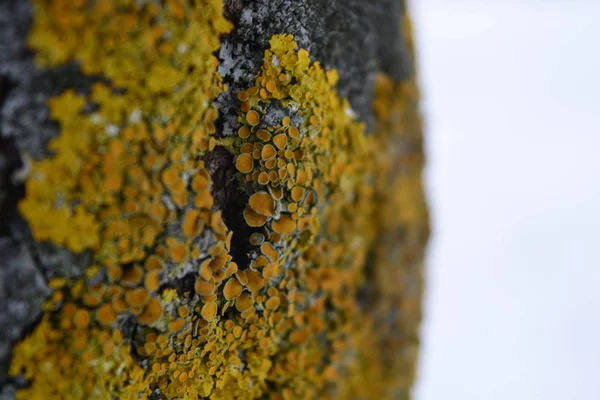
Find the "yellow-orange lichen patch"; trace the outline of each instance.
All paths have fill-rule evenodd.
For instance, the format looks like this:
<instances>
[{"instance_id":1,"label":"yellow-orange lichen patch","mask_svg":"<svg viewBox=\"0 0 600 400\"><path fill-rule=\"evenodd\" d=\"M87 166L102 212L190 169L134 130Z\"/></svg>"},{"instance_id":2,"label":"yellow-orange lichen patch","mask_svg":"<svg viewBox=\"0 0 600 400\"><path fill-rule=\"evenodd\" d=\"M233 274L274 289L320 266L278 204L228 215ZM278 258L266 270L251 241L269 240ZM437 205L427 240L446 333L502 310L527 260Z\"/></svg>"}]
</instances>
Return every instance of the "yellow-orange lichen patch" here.
<instances>
[{"instance_id":1,"label":"yellow-orange lichen patch","mask_svg":"<svg viewBox=\"0 0 600 400\"><path fill-rule=\"evenodd\" d=\"M271 243L267 242L266 242L261 245L261 252L269 258L271 262L277 262L279 258L279 254L273 247Z\"/></svg>"},{"instance_id":2,"label":"yellow-orange lichen patch","mask_svg":"<svg viewBox=\"0 0 600 400\"><path fill-rule=\"evenodd\" d=\"M178 308L178 313L182 318L186 318L189 315L190 311L190 309L186 306L182 306Z\"/></svg>"},{"instance_id":3,"label":"yellow-orange lichen patch","mask_svg":"<svg viewBox=\"0 0 600 400\"><path fill-rule=\"evenodd\" d=\"M248 173L252 171L254 163L251 155L246 153L244 153L239 155L236 159L235 163L236 167L240 172L244 173Z\"/></svg>"},{"instance_id":4,"label":"yellow-orange lichen patch","mask_svg":"<svg viewBox=\"0 0 600 400\"><path fill-rule=\"evenodd\" d=\"M272 279L280 275L281 269L281 265L278 263L274 262L265 267L262 272L265 279Z\"/></svg>"},{"instance_id":5,"label":"yellow-orange lichen patch","mask_svg":"<svg viewBox=\"0 0 600 400\"><path fill-rule=\"evenodd\" d=\"M281 302L279 297L277 296L273 296L268 299L265 304L265 307L271 310L274 310L278 308Z\"/></svg>"},{"instance_id":6,"label":"yellow-orange lichen patch","mask_svg":"<svg viewBox=\"0 0 600 400\"><path fill-rule=\"evenodd\" d=\"M260 214L265 216L269 216L273 215L275 204L274 200L271 195L265 192L258 192L251 195L248 203L252 210Z\"/></svg>"},{"instance_id":7,"label":"yellow-orange lichen patch","mask_svg":"<svg viewBox=\"0 0 600 400\"><path fill-rule=\"evenodd\" d=\"M246 285L250 291L254 292L255 293L257 292L264 287L265 282L261 274L255 271L251 270L246 270L246 274L248 281Z\"/></svg>"},{"instance_id":8,"label":"yellow-orange lichen patch","mask_svg":"<svg viewBox=\"0 0 600 400\"><path fill-rule=\"evenodd\" d=\"M269 160L276 156L277 152L275 148L270 144L264 145L261 151L261 158L264 160Z\"/></svg>"},{"instance_id":9,"label":"yellow-orange lichen patch","mask_svg":"<svg viewBox=\"0 0 600 400\"><path fill-rule=\"evenodd\" d=\"M237 96L240 101L247 101L249 96L247 92L245 91L242 91L238 92Z\"/></svg>"},{"instance_id":10,"label":"yellow-orange lichen patch","mask_svg":"<svg viewBox=\"0 0 600 400\"><path fill-rule=\"evenodd\" d=\"M176 241L177 240L170 240L169 242L168 240L169 248L169 254L172 260L178 263L181 262L186 259L187 255L187 250L184 244Z\"/></svg>"},{"instance_id":11,"label":"yellow-orange lichen patch","mask_svg":"<svg viewBox=\"0 0 600 400\"><path fill-rule=\"evenodd\" d=\"M259 121L260 123L260 118L258 113L254 110L251 110L246 113L246 119L248 123L252 126L258 125Z\"/></svg>"},{"instance_id":12,"label":"yellow-orange lichen patch","mask_svg":"<svg viewBox=\"0 0 600 400\"><path fill-rule=\"evenodd\" d=\"M163 261L158 257L154 255L152 255L147 258L145 262L145 266L146 270L150 271L151 270L161 270L163 267Z\"/></svg>"},{"instance_id":13,"label":"yellow-orange lichen patch","mask_svg":"<svg viewBox=\"0 0 600 400\"><path fill-rule=\"evenodd\" d=\"M194 199L194 206L198 209L208 209L212 208L214 204L214 200L209 190L205 190L196 194L195 198Z\"/></svg>"},{"instance_id":14,"label":"yellow-orange lichen patch","mask_svg":"<svg viewBox=\"0 0 600 400\"><path fill-rule=\"evenodd\" d=\"M246 222L249 226L254 227L259 227L264 225L267 219L266 215L259 214L249 207L246 207L244 210L243 215Z\"/></svg>"},{"instance_id":15,"label":"yellow-orange lichen patch","mask_svg":"<svg viewBox=\"0 0 600 400\"><path fill-rule=\"evenodd\" d=\"M243 145L242 145L240 149L240 152L243 153L252 153L254 148L254 147L252 143L247 143Z\"/></svg>"},{"instance_id":16,"label":"yellow-orange lichen patch","mask_svg":"<svg viewBox=\"0 0 600 400\"><path fill-rule=\"evenodd\" d=\"M207 321L212 321L215 319L217 312L217 304L214 302L210 302L203 305L201 311L201 316Z\"/></svg>"},{"instance_id":17,"label":"yellow-orange lichen patch","mask_svg":"<svg viewBox=\"0 0 600 400\"><path fill-rule=\"evenodd\" d=\"M177 332L181 330L184 326L185 322L185 319L181 318L170 321L168 324L168 327L169 331L173 332Z\"/></svg>"},{"instance_id":18,"label":"yellow-orange lichen patch","mask_svg":"<svg viewBox=\"0 0 600 400\"><path fill-rule=\"evenodd\" d=\"M207 173L205 169L201 169L201 170L197 172L194 176L192 180L192 189L196 192L200 192L205 190L208 189L210 181Z\"/></svg>"},{"instance_id":19,"label":"yellow-orange lichen patch","mask_svg":"<svg viewBox=\"0 0 600 400\"><path fill-rule=\"evenodd\" d=\"M183 219L182 228L183 233L190 238L195 237L198 232L198 225L200 214L197 210L188 210L185 214Z\"/></svg>"},{"instance_id":20,"label":"yellow-orange lichen patch","mask_svg":"<svg viewBox=\"0 0 600 400\"><path fill-rule=\"evenodd\" d=\"M281 200L283 197L283 191L281 188L275 187L269 187L269 191L275 200Z\"/></svg>"},{"instance_id":21,"label":"yellow-orange lichen patch","mask_svg":"<svg viewBox=\"0 0 600 400\"><path fill-rule=\"evenodd\" d=\"M198 278L195 283L195 290L199 295L204 296L210 295L214 293L215 289L215 284L213 280L207 281L201 278Z\"/></svg>"},{"instance_id":22,"label":"yellow-orange lichen patch","mask_svg":"<svg viewBox=\"0 0 600 400\"><path fill-rule=\"evenodd\" d=\"M135 286L142 281L143 274L143 270L140 266L136 265L135 266L126 268L121 277L121 283L128 286Z\"/></svg>"},{"instance_id":23,"label":"yellow-orange lichen patch","mask_svg":"<svg viewBox=\"0 0 600 400\"><path fill-rule=\"evenodd\" d=\"M134 315L140 324L155 324L163 315L163 304L179 301L176 293L166 290L162 299L155 297L160 287L160 276L171 280L174 265L200 255L198 247L188 247L188 240L194 242L203 234L214 240L225 240L226 229L210 211L213 205L208 174L199 158L217 145L213 137L217 112L212 101L224 88L216 71L217 64L213 54L220 44L219 35L232 28L222 15L222 3L210 0L185 5L177 1L154 4L108 1L80 4L52 0L36 4L30 45L38 51L38 61L48 67L76 61L84 73L101 78L92 87L90 95L77 95L69 90L50 101L51 116L60 125L61 134L49 144L54 157L33 165L33 179L28 180L28 195L20 206L33 229L34 237L46 239L75 251L90 250L95 263L107 270L107 281L112 285L103 296L94 288L79 287L64 293L75 301L98 308L92 313L103 329L98 332L95 324L82 322L89 310L74 311L68 322L73 326L79 324L82 334L72 341L68 330L50 344L58 353L75 354L70 342L77 342L77 351L86 347L86 359L75 364L72 370L87 371L65 379L46 379L46 371L30 375L44 377L33 381L21 398L38 398L55 393L70 398L131 398L144 397L151 381L169 398L178 396L175 386L147 374L132 361L128 346L119 342L97 345L96 338L108 333L120 314ZM158 357L151 342L137 347L140 357ZM19 368L47 364L45 360L30 362L21 359ZM48 320L62 320L60 307ZM71 392L57 389L61 382L68 382ZM65 373L59 368L50 368L58 378ZM172 307L166 307L165 319L169 317ZM85 105L95 111L82 113ZM157 324L155 329L165 329L166 324ZM120 380L117 368L127 380ZM172 240L167 243L166 231Z\"/></svg>"},{"instance_id":24,"label":"yellow-orange lichen patch","mask_svg":"<svg viewBox=\"0 0 600 400\"><path fill-rule=\"evenodd\" d=\"M272 224L273 230L280 234L290 234L294 232L297 228L296 223L289 214L282 214L278 220L274 220Z\"/></svg>"},{"instance_id":25,"label":"yellow-orange lichen patch","mask_svg":"<svg viewBox=\"0 0 600 400\"><path fill-rule=\"evenodd\" d=\"M280 126L267 127L271 137L263 133L250 135L235 143L233 149L254 158L252 171L242 174L242 183L249 183L248 189L270 193L275 206L265 222L249 223L265 230L264 235L275 247L257 235L250 236L250 243L261 248L262 257L255 255L246 274L248 280L245 284L258 304L264 305L264 316L277 325L276 332L287 332L291 344L314 346L308 329L295 329L281 322L286 319L280 311L284 297L270 290L275 283L290 291L289 317L293 317L293 325L308 325L317 333L327 325L318 315L324 311L325 297L315 300L313 293L323 288L333 308L353 321L357 308L350 296L340 297L342 290L355 291L367 251L375 237L378 220L374 218L376 203L373 184L381 174L379 168L384 164L388 168L387 150L381 151L382 157L373 162L375 152L385 148L385 142L364 136L364 126L353 119L348 102L337 96L333 87L338 80L336 71L323 71L317 63L311 64L307 51L297 50L297 45L289 35L274 35L270 41L270 49L265 52L265 62L253 86L245 91L238 121L251 132L264 118L267 102L277 102L294 117L284 116ZM262 315L248 304L249 294L242 293L236 301L236 307L246 321L257 321ZM361 328L351 322L347 326L337 325L332 329L341 337L352 340L357 332L369 332L367 326ZM315 368L319 370L338 371L337 366L344 358L335 347L330 362ZM281 266L291 261L299 275L298 281L308 289L303 293L293 290L297 282ZM247 337L257 338L262 349L269 346L265 333L250 329ZM247 118L252 111L257 112L257 118ZM266 190L256 188L255 183L266 186ZM249 201L248 208L260 214ZM262 290L265 286L269 289L267 298ZM307 315L302 315L301 309L307 309ZM299 112L293 111L299 105Z\"/></svg>"},{"instance_id":26,"label":"yellow-orange lichen patch","mask_svg":"<svg viewBox=\"0 0 600 400\"><path fill-rule=\"evenodd\" d=\"M238 270L235 274L236 277L241 284L245 286L248 282L248 279L247 274L245 270Z\"/></svg>"},{"instance_id":27,"label":"yellow-orange lichen patch","mask_svg":"<svg viewBox=\"0 0 600 400\"><path fill-rule=\"evenodd\" d=\"M286 147L287 143L287 136L284 134L278 134L273 138L273 142L277 148L278 149L283 149Z\"/></svg>"},{"instance_id":28,"label":"yellow-orange lichen patch","mask_svg":"<svg viewBox=\"0 0 600 400\"><path fill-rule=\"evenodd\" d=\"M253 259L251 266L255 269L259 269L267 266L268 264L269 266L269 262L267 258L263 256L258 256L254 261Z\"/></svg>"},{"instance_id":29,"label":"yellow-orange lichen patch","mask_svg":"<svg viewBox=\"0 0 600 400\"><path fill-rule=\"evenodd\" d=\"M160 271L158 270L151 270L146 274L145 279L145 286L148 291L153 292L158 290L160 286L160 275L159 277Z\"/></svg>"},{"instance_id":30,"label":"yellow-orange lichen patch","mask_svg":"<svg viewBox=\"0 0 600 400\"><path fill-rule=\"evenodd\" d=\"M289 134L291 138L297 138L299 135L299 131L297 127L293 126L290 126L288 130L288 134Z\"/></svg>"},{"instance_id":31,"label":"yellow-orange lichen patch","mask_svg":"<svg viewBox=\"0 0 600 400\"><path fill-rule=\"evenodd\" d=\"M117 319L117 315L113 308L110 304L104 304L96 310L95 314L95 318L100 324L108 326L112 325Z\"/></svg>"},{"instance_id":32,"label":"yellow-orange lichen patch","mask_svg":"<svg viewBox=\"0 0 600 400\"><path fill-rule=\"evenodd\" d=\"M267 142L271 139L271 135L267 130L263 129L260 129L256 132L256 136L261 140L265 142Z\"/></svg>"},{"instance_id":33,"label":"yellow-orange lichen patch","mask_svg":"<svg viewBox=\"0 0 600 400\"><path fill-rule=\"evenodd\" d=\"M237 325L234 328L233 326L232 332L235 338L240 338L243 332L243 330L241 326Z\"/></svg>"},{"instance_id":34,"label":"yellow-orange lichen patch","mask_svg":"<svg viewBox=\"0 0 600 400\"><path fill-rule=\"evenodd\" d=\"M89 307L96 307L100 305L102 301L102 298L100 294L94 293L86 293L82 296L82 300L85 305Z\"/></svg>"},{"instance_id":35,"label":"yellow-orange lichen patch","mask_svg":"<svg viewBox=\"0 0 600 400\"><path fill-rule=\"evenodd\" d=\"M252 297L249 293L245 292L243 292L235 301L235 306L238 311L241 312L247 311L251 309L254 303L254 301Z\"/></svg>"},{"instance_id":36,"label":"yellow-orange lichen patch","mask_svg":"<svg viewBox=\"0 0 600 400\"><path fill-rule=\"evenodd\" d=\"M144 288L138 288L128 291L125 296L125 299L128 304L133 307L140 307L146 304L149 299L149 295L148 291Z\"/></svg>"},{"instance_id":37,"label":"yellow-orange lichen patch","mask_svg":"<svg viewBox=\"0 0 600 400\"><path fill-rule=\"evenodd\" d=\"M251 132L249 128L247 126L243 126L239 128L238 133L238 134L240 138L244 139L249 137Z\"/></svg>"},{"instance_id":38,"label":"yellow-orange lichen patch","mask_svg":"<svg viewBox=\"0 0 600 400\"><path fill-rule=\"evenodd\" d=\"M145 324L150 324L154 322L161 316L162 312L162 305L157 299L153 297L149 301L145 307L144 306L143 311L137 318L138 322Z\"/></svg>"},{"instance_id":39,"label":"yellow-orange lichen patch","mask_svg":"<svg viewBox=\"0 0 600 400\"><path fill-rule=\"evenodd\" d=\"M234 138L217 138L215 97L225 88L216 72L219 35L229 30L220 1L118 2L114 0L78 4L51 0L36 4L31 44L46 67L76 61L84 73L102 78L86 96L69 91L51 100L50 113L62 132L49 146L56 156L33 165L22 210L37 240L47 240L75 251L90 250L96 267L88 269L84 279L56 287L52 306L35 332L16 348L11 375L24 375L32 384L19 390L20 399L37 398L52 393L78 394L72 398L146 398L156 389L167 398L318 398L384 398L393 391L390 377L410 371L415 334L407 320L418 321L418 303L401 295L399 281L418 287L407 271L416 271L423 232L414 228L425 220L422 208L409 206L420 199L419 156L395 156L390 149L419 149L418 135L406 134L415 94L409 85L398 90L388 84L376 88L376 101L377 135L364 135L364 125L353 118L349 103L335 93L336 71L325 71L288 35L273 35L253 87L239 92L238 131ZM209 173L201 160L219 144L234 153L238 179L249 199L243 214L253 236L235 239L246 230L230 232L214 203ZM373 283L382 294L368 310L358 301L367 257L373 260ZM116 325L133 317L140 323L126 342ZM250 261L238 267L239 243L248 241L254 246L241 259ZM408 240L416 243L406 251L390 251L399 243L404 246ZM278 126L271 111L282 109L285 114ZM406 257L408 267L398 272L398 257ZM189 293L189 275L196 279L193 293ZM95 319L83 324L82 312ZM270 197L253 199L255 191Z\"/></svg>"},{"instance_id":40,"label":"yellow-orange lichen patch","mask_svg":"<svg viewBox=\"0 0 600 400\"><path fill-rule=\"evenodd\" d=\"M224 296L226 300L232 300L236 298L241 294L242 288L241 284L234 278L230 278L225 285L223 289L223 296Z\"/></svg>"},{"instance_id":41,"label":"yellow-orange lichen patch","mask_svg":"<svg viewBox=\"0 0 600 400\"><path fill-rule=\"evenodd\" d=\"M297 186L295 186L291 191L291 196L292 200L297 202L301 200L303 196L305 191L304 188Z\"/></svg>"},{"instance_id":42,"label":"yellow-orange lichen patch","mask_svg":"<svg viewBox=\"0 0 600 400\"><path fill-rule=\"evenodd\" d=\"M269 177L267 173L265 172L261 172L259 175L257 180L259 184L264 185L268 184L269 182Z\"/></svg>"},{"instance_id":43,"label":"yellow-orange lichen patch","mask_svg":"<svg viewBox=\"0 0 600 400\"><path fill-rule=\"evenodd\" d=\"M84 309L79 309L74 313L73 318L73 323L75 327L80 328L84 328L88 326L91 320L89 311L88 311Z\"/></svg>"},{"instance_id":44,"label":"yellow-orange lichen patch","mask_svg":"<svg viewBox=\"0 0 600 400\"><path fill-rule=\"evenodd\" d=\"M124 295L120 294L117 294L112 297L111 301L111 305L114 310L118 313L123 313L129 310L129 307L124 298Z\"/></svg>"},{"instance_id":45,"label":"yellow-orange lichen patch","mask_svg":"<svg viewBox=\"0 0 600 400\"><path fill-rule=\"evenodd\" d=\"M212 275L212 270L210 266L210 265L212 261L210 258L207 258L200 266L199 272L200 276L204 281L208 281L211 279Z\"/></svg>"}]
</instances>

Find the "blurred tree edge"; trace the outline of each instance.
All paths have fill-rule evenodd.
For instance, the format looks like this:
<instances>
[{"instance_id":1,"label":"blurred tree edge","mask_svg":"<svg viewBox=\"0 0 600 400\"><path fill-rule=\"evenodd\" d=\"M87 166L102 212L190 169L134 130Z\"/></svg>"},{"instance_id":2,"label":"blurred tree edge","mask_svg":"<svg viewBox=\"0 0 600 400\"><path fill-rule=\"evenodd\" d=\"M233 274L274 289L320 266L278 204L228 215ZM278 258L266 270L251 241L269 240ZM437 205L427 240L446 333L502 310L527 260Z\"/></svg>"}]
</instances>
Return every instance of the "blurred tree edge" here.
<instances>
[{"instance_id":1,"label":"blurred tree edge","mask_svg":"<svg viewBox=\"0 0 600 400\"><path fill-rule=\"evenodd\" d=\"M428 216L421 183L423 150L410 25L402 0L166 0L80 0L3 0L0 7L0 398L40 399L303 398L409 399L417 359L424 248L428 237Z\"/></svg>"}]
</instances>

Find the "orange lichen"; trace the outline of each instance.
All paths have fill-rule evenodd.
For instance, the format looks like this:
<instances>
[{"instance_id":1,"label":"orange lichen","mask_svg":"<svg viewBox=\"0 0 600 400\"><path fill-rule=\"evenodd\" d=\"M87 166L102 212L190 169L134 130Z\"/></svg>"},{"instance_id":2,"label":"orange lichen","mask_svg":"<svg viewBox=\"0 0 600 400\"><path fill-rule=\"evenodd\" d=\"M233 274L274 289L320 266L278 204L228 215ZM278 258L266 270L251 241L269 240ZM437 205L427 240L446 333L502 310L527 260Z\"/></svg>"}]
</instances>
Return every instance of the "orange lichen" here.
<instances>
[{"instance_id":1,"label":"orange lichen","mask_svg":"<svg viewBox=\"0 0 600 400\"><path fill-rule=\"evenodd\" d=\"M252 171L253 169L253 163L251 154L243 153L236 158L236 167L240 172L244 173L248 173Z\"/></svg>"},{"instance_id":2,"label":"orange lichen","mask_svg":"<svg viewBox=\"0 0 600 400\"><path fill-rule=\"evenodd\" d=\"M279 257L279 253L275 250L272 244L268 242L262 244L260 248L262 253L268 257L272 263L278 261Z\"/></svg>"},{"instance_id":3,"label":"orange lichen","mask_svg":"<svg viewBox=\"0 0 600 400\"><path fill-rule=\"evenodd\" d=\"M256 111L252 110L250 110L246 115L246 119L251 126L253 126L258 125L258 124L260 121L259 115Z\"/></svg>"},{"instance_id":4,"label":"orange lichen","mask_svg":"<svg viewBox=\"0 0 600 400\"><path fill-rule=\"evenodd\" d=\"M201 278L198 278L195 283L195 290L198 294L203 296L213 294L215 290L215 285L214 281L210 280L211 281L207 281Z\"/></svg>"},{"instance_id":5,"label":"orange lichen","mask_svg":"<svg viewBox=\"0 0 600 400\"><path fill-rule=\"evenodd\" d=\"M126 302L131 306L136 307L140 307L146 304L149 299L149 295L148 291L144 288L137 288L132 290L131 290L126 293L125 298Z\"/></svg>"},{"instance_id":6,"label":"orange lichen","mask_svg":"<svg viewBox=\"0 0 600 400\"><path fill-rule=\"evenodd\" d=\"M247 206L244 210L243 215L247 224L252 227L258 227L263 226L267 219L267 216L260 214L256 212L252 209L248 207Z\"/></svg>"},{"instance_id":7,"label":"orange lichen","mask_svg":"<svg viewBox=\"0 0 600 400\"><path fill-rule=\"evenodd\" d=\"M223 296L224 296L226 300L232 300L236 298L241 294L242 288L242 287L239 282L234 278L232 278L228 280L223 289Z\"/></svg>"},{"instance_id":8,"label":"orange lichen","mask_svg":"<svg viewBox=\"0 0 600 400\"><path fill-rule=\"evenodd\" d=\"M245 91L239 121L250 133L233 146L233 150L248 155L246 172L239 170L243 175L242 182L250 184L255 182L266 187L275 205L272 213L260 213L252 195L245 213L247 224L268 230L267 241L251 235L250 241L269 259L259 256L252 261L246 286L256 297L257 302L265 304L265 312L280 309L281 297L272 293L267 299L260 294L264 285L285 273L280 265L292 262L295 270L308 272L293 284L284 277L288 290L298 285L309 293L323 291L322 301L314 303L314 315L309 309L306 318L313 331L322 331L325 325L318 316L325 298L330 298L334 308L352 321L357 312L350 297L343 298L340 294L356 288L369 246L374 245L377 234L376 225L383 223L377 217L376 199L386 199L392 191L383 183L385 177L398 173L392 166L394 154L386 141L401 135L404 126L394 132L387 115L378 115L383 123L377 126L382 136L364 137L364 127L352 119L347 102L337 97L332 87L339 80L336 71L324 72L317 63L311 64L307 52L301 49L296 52L296 44L289 35L276 35L270 40L271 47L265 54L265 62L254 86ZM262 129L255 129L265 112L264 102L279 102L284 109L289 105L300 106L297 114L302 122L292 124L291 114L283 117L279 126L269 127L270 136ZM348 341L369 333L370 323L340 327L339 335ZM334 348L330 364L322 367L328 371L328 381L342 369L344 347ZM294 315L294 325L303 326L306 322L295 314L296 307L306 307L307 296L290 296L290 315ZM289 333L290 342L304 346L311 341L310 330L302 327ZM243 318L253 318L247 295L235 302ZM355 385L340 385L340 392L350 397ZM250 210L269 218L254 222ZM411 196L412 204L416 204L417 214L423 210L422 203ZM404 102L414 99L402 94L396 100ZM398 218L389 218L385 225L397 224ZM359 377L359 368L348 373ZM408 205L398 205L401 209L408 210ZM417 223L423 226L424 217ZM375 186L365 182L378 182ZM391 210L389 215L399 215Z\"/></svg>"},{"instance_id":9,"label":"orange lichen","mask_svg":"<svg viewBox=\"0 0 600 400\"><path fill-rule=\"evenodd\" d=\"M154 322L161 316L162 312L162 306L160 302L155 298L151 298L148 303L143 309L143 311L137 318L138 322L142 324L150 324Z\"/></svg>"},{"instance_id":10,"label":"orange lichen","mask_svg":"<svg viewBox=\"0 0 600 400\"><path fill-rule=\"evenodd\" d=\"M249 310L253 307L254 302L251 295L248 293L244 292L236 299L235 304L236 309L240 312L244 312Z\"/></svg>"},{"instance_id":11,"label":"orange lichen","mask_svg":"<svg viewBox=\"0 0 600 400\"><path fill-rule=\"evenodd\" d=\"M261 274L253 270L248 270L246 274L248 281L246 285L247 288L252 292L257 292L264 287L265 282Z\"/></svg>"},{"instance_id":12,"label":"orange lichen","mask_svg":"<svg viewBox=\"0 0 600 400\"><path fill-rule=\"evenodd\" d=\"M265 192L259 192L252 195L249 200L249 206L256 212L265 216L269 216L273 215L275 203L271 195Z\"/></svg>"},{"instance_id":13,"label":"orange lichen","mask_svg":"<svg viewBox=\"0 0 600 400\"><path fill-rule=\"evenodd\" d=\"M211 302L204 304L201 310L201 316L207 321L213 321L216 316L217 310L217 306L215 302Z\"/></svg>"},{"instance_id":14,"label":"orange lichen","mask_svg":"<svg viewBox=\"0 0 600 400\"><path fill-rule=\"evenodd\" d=\"M263 129L259 129L256 133L256 136L261 140L267 142L271 139L271 135L268 131Z\"/></svg>"},{"instance_id":15,"label":"orange lichen","mask_svg":"<svg viewBox=\"0 0 600 400\"><path fill-rule=\"evenodd\" d=\"M240 138L244 139L250 136L250 129L246 126L242 126L238 131Z\"/></svg>"},{"instance_id":16,"label":"orange lichen","mask_svg":"<svg viewBox=\"0 0 600 400\"><path fill-rule=\"evenodd\" d=\"M267 144L262 148L261 153L261 158L266 161L271 159L277 155L277 151L275 149L271 144Z\"/></svg>"},{"instance_id":17,"label":"orange lichen","mask_svg":"<svg viewBox=\"0 0 600 400\"><path fill-rule=\"evenodd\" d=\"M182 226L182 230L184 234L190 238L195 237L198 232L198 225L200 214L198 210L188 210L184 216Z\"/></svg>"},{"instance_id":18,"label":"orange lichen","mask_svg":"<svg viewBox=\"0 0 600 400\"><path fill-rule=\"evenodd\" d=\"M186 259L187 255L187 251L186 246L182 243L181 243L174 240L169 243L169 254L172 260L176 262L177 263L179 263Z\"/></svg>"},{"instance_id":19,"label":"orange lichen","mask_svg":"<svg viewBox=\"0 0 600 400\"><path fill-rule=\"evenodd\" d=\"M183 319L177 319L173 320L168 323L168 327L169 331L173 332L177 332L181 330L183 327L185 323L185 320Z\"/></svg>"},{"instance_id":20,"label":"orange lichen","mask_svg":"<svg viewBox=\"0 0 600 400\"><path fill-rule=\"evenodd\" d=\"M269 183L269 175L265 172L261 172L258 177L257 180L258 183L262 185L265 185Z\"/></svg>"},{"instance_id":21,"label":"orange lichen","mask_svg":"<svg viewBox=\"0 0 600 400\"><path fill-rule=\"evenodd\" d=\"M130 287L135 286L142 280L144 272L142 268L136 265L132 267L127 268L123 268L123 273L120 280L122 284Z\"/></svg>"},{"instance_id":22,"label":"orange lichen","mask_svg":"<svg viewBox=\"0 0 600 400\"><path fill-rule=\"evenodd\" d=\"M87 327L90 322L90 315L88 311L83 309L78 309L75 313L73 317L73 323L75 327L79 328L83 328Z\"/></svg>"},{"instance_id":23,"label":"orange lichen","mask_svg":"<svg viewBox=\"0 0 600 400\"><path fill-rule=\"evenodd\" d=\"M163 263L159 257L152 255L147 258L145 262L145 266L146 270L150 271L151 270L161 270L163 267Z\"/></svg>"},{"instance_id":24,"label":"orange lichen","mask_svg":"<svg viewBox=\"0 0 600 400\"><path fill-rule=\"evenodd\" d=\"M151 292L157 292L160 286L160 271L158 270L152 270L147 273L145 279L145 286L147 290Z\"/></svg>"},{"instance_id":25,"label":"orange lichen","mask_svg":"<svg viewBox=\"0 0 600 400\"><path fill-rule=\"evenodd\" d=\"M105 304L96 310L96 318L100 324L110 326L116 321L117 317L116 313L110 304Z\"/></svg>"},{"instance_id":26,"label":"orange lichen","mask_svg":"<svg viewBox=\"0 0 600 400\"><path fill-rule=\"evenodd\" d=\"M282 214L278 220L274 220L272 224L273 230L278 233L283 234L290 234L295 231L297 226L296 223L289 214Z\"/></svg>"},{"instance_id":27,"label":"orange lichen","mask_svg":"<svg viewBox=\"0 0 600 400\"><path fill-rule=\"evenodd\" d=\"M144 398L156 390L167 398L307 398L382 398L393 392L396 376L406 377L401 390L410 382L419 300L403 294L415 291L426 220L419 177L422 158L398 149L420 149L414 81L396 85L387 78L378 78L376 89L377 134L365 136L365 126L354 118L348 102L336 93L337 72L324 70L287 35L273 35L253 87L237 92L239 102L237 136L225 138L216 137L218 111L213 100L225 88L216 72L219 36L231 28L222 16L222 4L216 0L145 2L106 0L95 3L40 0L36 5L30 42L41 65L54 66L76 60L85 74L103 77L86 96L69 90L49 101L50 115L60 126L61 134L50 143L53 158L33 163L25 200L19 205L37 240L48 240L76 252L89 250L94 260L82 278L53 283L53 304L33 333L15 348L10 374L21 374L31 383L18 391L18 398ZM238 183L249 198L242 215L252 234L237 242L226 225L212 194L212 182L203 158L219 144L233 153ZM367 262L378 297L361 300ZM235 246L249 240L248 262L237 264ZM125 338L119 327L137 320L134 336ZM277 122L266 103L284 112Z\"/></svg>"}]
</instances>

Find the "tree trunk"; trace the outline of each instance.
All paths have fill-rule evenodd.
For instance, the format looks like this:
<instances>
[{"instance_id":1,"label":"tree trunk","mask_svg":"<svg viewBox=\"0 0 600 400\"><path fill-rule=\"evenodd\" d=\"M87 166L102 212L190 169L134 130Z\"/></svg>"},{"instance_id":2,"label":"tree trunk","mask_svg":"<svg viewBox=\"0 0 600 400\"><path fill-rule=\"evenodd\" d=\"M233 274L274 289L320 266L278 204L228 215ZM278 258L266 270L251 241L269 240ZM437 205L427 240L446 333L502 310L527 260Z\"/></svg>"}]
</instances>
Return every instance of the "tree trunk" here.
<instances>
[{"instance_id":1,"label":"tree trunk","mask_svg":"<svg viewBox=\"0 0 600 400\"><path fill-rule=\"evenodd\" d=\"M428 218L421 183L423 152L410 27L402 0L334 0L98 0L4 0L0 5L0 336L0 398L116 398L273 398L323 398L408 399L417 355L423 254L428 234Z\"/></svg>"}]
</instances>

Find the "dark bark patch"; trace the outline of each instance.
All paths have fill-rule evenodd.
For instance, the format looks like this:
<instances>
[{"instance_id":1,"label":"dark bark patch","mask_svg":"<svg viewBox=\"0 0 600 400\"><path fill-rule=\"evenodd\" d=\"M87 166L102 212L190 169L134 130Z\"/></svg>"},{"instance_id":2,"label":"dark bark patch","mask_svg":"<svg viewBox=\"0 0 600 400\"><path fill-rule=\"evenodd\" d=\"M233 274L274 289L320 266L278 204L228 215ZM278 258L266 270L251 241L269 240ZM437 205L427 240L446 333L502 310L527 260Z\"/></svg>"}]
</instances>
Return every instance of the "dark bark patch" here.
<instances>
[{"instance_id":1,"label":"dark bark patch","mask_svg":"<svg viewBox=\"0 0 600 400\"><path fill-rule=\"evenodd\" d=\"M252 233L259 230L248 226L243 216L243 211L249 199L249 195L241 188L237 178L233 160L233 156L228 150L221 146L217 146L213 151L208 153L205 158L206 167L211 176L213 184L212 191L216 207L222 212L222 216L226 226L233 232L230 253L240 269L244 269L249 267L250 261L249 253L253 250L249 238Z\"/></svg>"}]
</instances>

